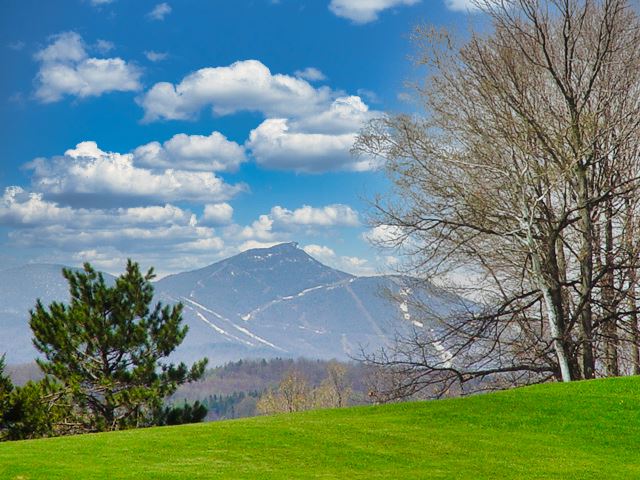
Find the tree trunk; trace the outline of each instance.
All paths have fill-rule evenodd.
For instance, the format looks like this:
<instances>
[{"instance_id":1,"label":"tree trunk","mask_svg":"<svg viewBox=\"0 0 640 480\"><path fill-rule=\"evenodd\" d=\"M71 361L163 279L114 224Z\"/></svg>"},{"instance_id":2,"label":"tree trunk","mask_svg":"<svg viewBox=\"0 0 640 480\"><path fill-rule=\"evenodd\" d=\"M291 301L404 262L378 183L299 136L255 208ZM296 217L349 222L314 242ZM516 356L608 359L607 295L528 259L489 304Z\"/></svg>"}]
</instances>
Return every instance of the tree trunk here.
<instances>
[{"instance_id":1,"label":"tree trunk","mask_svg":"<svg viewBox=\"0 0 640 480\"><path fill-rule=\"evenodd\" d=\"M588 181L585 169L581 166L576 169L578 197L580 207L580 216L581 242L579 259L580 267L580 295L583 306L580 318L580 340L582 352L582 369L585 379L595 378L595 365L593 349L593 320L591 300L591 292L593 277L593 228L589 203Z\"/></svg>"},{"instance_id":2,"label":"tree trunk","mask_svg":"<svg viewBox=\"0 0 640 480\"><path fill-rule=\"evenodd\" d=\"M619 376L618 353L617 316L614 295L615 287L614 283L613 232L612 218L613 214L613 207L610 199L606 201L605 214L605 248L604 263L605 273L603 278L602 295L604 322L605 364L606 372L607 376Z\"/></svg>"}]
</instances>

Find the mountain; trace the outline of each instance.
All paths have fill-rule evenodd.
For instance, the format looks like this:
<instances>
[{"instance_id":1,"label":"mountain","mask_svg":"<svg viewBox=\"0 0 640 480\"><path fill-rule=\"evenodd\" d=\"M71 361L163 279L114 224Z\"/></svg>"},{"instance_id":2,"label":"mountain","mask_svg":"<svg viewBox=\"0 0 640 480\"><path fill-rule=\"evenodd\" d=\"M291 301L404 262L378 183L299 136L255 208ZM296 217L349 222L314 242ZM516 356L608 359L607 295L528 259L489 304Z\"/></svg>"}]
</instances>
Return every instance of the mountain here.
<instances>
[{"instance_id":1,"label":"mountain","mask_svg":"<svg viewBox=\"0 0 640 480\"><path fill-rule=\"evenodd\" d=\"M361 348L376 349L388 343L396 331L414 328L438 328L417 320L418 316L407 299L417 295L438 313L446 313L460 300L431 286L416 288L411 279L399 276L357 277L325 266L307 254L294 243L285 243L270 248L249 250L201 269L169 276L155 282L156 300L165 303L183 302L184 319L190 331L175 355L176 359L190 361L207 356L213 365L244 358L296 357L345 359L358 354ZM60 272L62 267L49 265L28 265L23 268L0 271L0 352L6 351L8 363L20 363L33 359L35 352L31 345L27 314L39 296L45 303L68 299L67 284Z\"/></svg>"},{"instance_id":2,"label":"mountain","mask_svg":"<svg viewBox=\"0 0 640 480\"><path fill-rule=\"evenodd\" d=\"M357 277L325 266L307 254L294 243L285 243L270 248L250 250L202 269L170 276L157 282L156 293L163 302L181 301L185 306L184 318L190 327L190 333L178 351L179 356L191 360L208 355L214 364L246 357L296 357L345 359L358 354L361 348L376 349L388 343L397 330L424 326L412 318L415 314L408 302L391 301L387 293L401 297L417 294L409 285L416 282L404 277L393 276ZM434 310L442 314L451 309L458 299L427 286L418 293Z\"/></svg>"}]
</instances>

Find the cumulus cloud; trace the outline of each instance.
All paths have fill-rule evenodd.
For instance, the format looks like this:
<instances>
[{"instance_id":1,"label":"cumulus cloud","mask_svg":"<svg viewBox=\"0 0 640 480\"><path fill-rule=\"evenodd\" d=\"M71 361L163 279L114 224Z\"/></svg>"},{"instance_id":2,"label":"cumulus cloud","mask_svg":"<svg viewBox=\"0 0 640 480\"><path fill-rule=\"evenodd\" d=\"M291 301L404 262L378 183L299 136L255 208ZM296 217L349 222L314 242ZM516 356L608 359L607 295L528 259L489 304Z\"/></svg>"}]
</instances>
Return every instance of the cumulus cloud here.
<instances>
[{"instance_id":1,"label":"cumulus cloud","mask_svg":"<svg viewBox=\"0 0 640 480\"><path fill-rule=\"evenodd\" d=\"M247 145L257 162L266 168L291 170L310 173L340 170L361 171L374 169L378 166L374 159L367 157L356 158L350 154L350 150L363 123L379 113L370 111L358 96L337 98L323 111L291 121L283 118L267 119L255 129L251 131Z\"/></svg>"},{"instance_id":2,"label":"cumulus cloud","mask_svg":"<svg viewBox=\"0 0 640 480\"><path fill-rule=\"evenodd\" d=\"M164 256L163 263L177 254L218 255L224 246L223 240L216 235L213 229L199 224L195 215L188 211L173 205L107 209L96 209L60 207L53 202L43 200L36 194L25 192L15 186L5 192L5 197L0 203L0 223L16 227L8 234L11 240L22 247L44 247L64 252L72 252L83 260L100 259L101 252L114 249L122 252L135 253L136 258L152 255L159 259ZM6 197L11 197L8 203ZM116 255L112 258L121 258Z\"/></svg>"},{"instance_id":3,"label":"cumulus cloud","mask_svg":"<svg viewBox=\"0 0 640 480\"><path fill-rule=\"evenodd\" d=\"M392 225L386 225L379 225L372 228L362 234L362 238L369 243L375 246L388 247L394 247L399 245L406 237L406 233L400 227Z\"/></svg>"},{"instance_id":4,"label":"cumulus cloud","mask_svg":"<svg viewBox=\"0 0 640 480\"><path fill-rule=\"evenodd\" d=\"M206 171L235 171L241 163L246 160L244 148L236 143L227 139L224 135L214 131L209 136L179 134L175 135L169 140L161 144L155 141L139 147L134 150L133 155L137 164L154 168L175 168L187 170Z\"/></svg>"},{"instance_id":5,"label":"cumulus cloud","mask_svg":"<svg viewBox=\"0 0 640 480\"><path fill-rule=\"evenodd\" d=\"M298 70L294 72L295 76L302 78L309 81L322 81L327 79L323 72L318 69L314 67L308 67L302 70Z\"/></svg>"},{"instance_id":6,"label":"cumulus cloud","mask_svg":"<svg viewBox=\"0 0 640 480\"><path fill-rule=\"evenodd\" d=\"M168 3L164 2L159 4L158 4L147 14L149 18L153 20L162 21L172 10L171 6Z\"/></svg>"},{"instance_id":7,"label":"cumulus cloud","mask_svg":"<svg viewBox=\"0 0 640 480\"><path fill-rule=\"evenodd\" d=\"M158 62L164 60L168 57L168 53L164 52L149 51L145 51L144 53L147 59L153 62Z\"/></svg>"},{"instance_id":8,"label":"cumulus cloud","mask_svg":"<svg viewBox=\"0 0 640 480\"><path fill-rule=\"evenodd\" d=\"M370 265L368 260L359 257L349 256L340 256L336 254L334 250L329 247L320 245L311 244L303 247L304 251L311 256L322 263L337 269L342 270L355 275L374 275L377 271Z\"/></svg>"},{"instance_id":9,"label":"cumulus cloud","mask_svg":"<svg viewBox=\"0 0 640 480\"><path fill-rule=\"evenodd\" d=\"M261 61L247 60L223 67L204 68L189 75L176 85L164 82L156 84L138 100L145 112L144 121L152 121L162 119L191 119L206 105L217 115L227 115L242 111L257 111L267 118L251 132L245 144L258 164L266 168L312 173L343 170L352 171L363 171L377 168L379 163L368 157L355 158L349 153L359 131L367 121L383 113L371 110L359 96L346 96L327 87L316 88L302 77L320 79L323 73L312 67L296 72L296 76L273 74Z\"/></svg>"},{"instance_id":10,"label":"cumulus cloud","mask_svg":"<svg viewBox=\"0 0 640 480\"><path fill-rule=\"evenodd\" d=\"M380 12L387 9L400 6L409 6L417 3L421 0L330 0L329 8L334 14L340 17L348 19L357 24L365 24L376 20Z\"/></svg>"},{"instance_id":11,"label":"cumulus cloud","mask_svg":"<svg viewBox=\"0 0 640 480\"><path fill-rule=\"evenodd\" d=\"M185 265L200 266L215 259L222 253L224 242L213 229L200 224L193 213L171 204L124 208L76 208L60 205L55 202L44 199L41 193L29 192L20 187L7 187L0 200L0 225L12 227L7 237L21 248L46 248L48 252L55 252L54 261L90 261L100 268L120 270L122 266L121 260L132 256L141 261L148 260L148 265L159 265L170 271L184 269Z\"/></svg>"},{"instance_id":12,"label":"cumulus cloud","mask_svg":"<svg viewBox=\"0 0 640 480\"><path fill-rule=\"evenodd\" d=\"M50 159L37 159L27 164L27 168L33 171L32 182L34 189L51 197L67 201L72 204L76 202L86 202L92 198L100 201L136 199L144 199L148 201L172 201L215 202L228 199L244 189L243 185L229 185L213 173L170 169L157 171L138 167L134 163L134 155L101 151L95 142L87 141L77 145L75 149L67 150L63 156Z\"/></svg>"},{"instance_id":13,"label":"cumulus cloud","mask_svg":"<svg viewBox=\"0 0 640 480\"><path fill-rule=\"evenodd\" d=\"M293 128L297 131L302 131L316 133L333 134L337 135L358 132L364 123L374 117L382 115L382 112L370 111L368 106L362 100L359 96L344 96L337 98L326 108L316 113L296 119L293 123Z\"/></svg>"},{"instance_id":14,"label":"cumulus cloud","mask_svg":"<svg viewBox=\"0 0 640 480\"><path fill-rule=\"evenodd\" d=\"M44 199L41 193L27 191L18 186L6 187L3 195L0 199L0 224L24 227L36 227L50 225L59 225L72 224L77 228L97 228L157 225L173 225L194 226L198 223L195 215L188 211L170 204L139 207L104 209L73 208L68 206L61 206L56 202Z\"/></svg>"},{"instance_id":15,"label":"cumulus cloud","mask_svg":"<svg viewBox=\"0 0 640 480\"><path fill-rule=\"evenodd\" d=\"M226 203L209 204L205 205L202 217L201 222L206 224L217 225L226 224L230 223L233 216L233 210L232 206L225 202Z\"/></svg>"},{"instance_id":16,"label":"cumulus cloud","mask_svg":"<svg viewBox=\"0 0 640 480\"><path fill-rule=\"evenodd\" d=\"M327 246L323 246L314 244L310 244L303 247L304 251L318 260L324 263L327 261L330 261L336 257L335 251Z\"/></svg>"},{"instance_id":17,"label":"cumulus cloud","mask_svg":"<svg viewBox=\"0 0 640 480\"><path fill-rule=\"evenodd\" d=\"M247 145L251 150L258 164L267 168L283 170L292 170L300 172L321 172L329 170L337 170L350 166L351 160L349 150L355 139L355 134L334 135L301 133L291 132L286 119L268 119L250 133L250 137Z\"/></svg>"},{"instance_id":18,"label":"cumulus cloud","mask_svg":"<svg viewBox=\"0 0 640 480\"><path fill-rule=\"evenodd\" d=\"M360 224L357 212L347 205L339 204L334 204L317 208L306 205L295 210L291 210L278 206L272 208L270 214L271 219L279 225L290 226L288 225L307 226L357 226Z\"/></svg>"},{"instance_id":19,"label":"cumulus cloud","mask_svg":"<svg viewBox=\"0 0 640 480\"><path fill-rule=\"evenodd\" d=\"M99 96L107 92L116 91L135 91L141 88L139 81L141 71L135 66L117 57L113 58L97 58L89 57L85 44L80 35L74 32L65 32L52 37L52 43L35 54L35 58L41 64L36 77L36 97L41 101L47 103L59 101L64 95L70 95L82 98L93 96Z\"/></svg>"},{"instance_id":20,"label":"cumulus cloud","mask_svg":"<svg viewBox=\"0 0 640 480\"><path fill-rule=\"evenodd\" d=\"M0 225L12 227L8 235L11 242L23 248L46 248L53 261L67 263L90 262L99 268L116 273L120 271L127 257L133 257L144 265L157 265L162 275L201 266L250 248L268 247L289 240L313 227L330 228L344 226L351 227L359 225L357 213L348 206L339 204L316 207L304 206L291 210L278 206L272 208L268 214L261 215L248 226L230 225L221 228L221 235L211 226L227 224L232 220L233 208L227 203L206 204L200 218L187 209L172 204L109 208L76 208L45 199L41 193L30 192L18 187L8 187L0 199ZM355 274L369 274L374 273L367 260L356 257L338 255L329 247L311 244L303 249L324 263Z\"/></svg>"},{"instance_id":21,"label":"cumulus cloud","mask_svg":"<svg viewBox=\"0 0 640 480\"><path fill-rule=\"evenodd\" d=\"M225 233L227 237L244 239L245 240L257 240L261 242L276 242L277 244L278 237L276 233L272 231L273 225L273 220L268 214L263 214L258 217L258 219L243 228L238 232L239 226L233 225L226 229Z\"/></svg>"},{"instance_id":22,"label":"cumulus cloud","mask_svg":"<svg viewBox=\"0 0 640 480\"><path fill-rule=\"evenodd\" d=\"M152 121L161 119L180 120L193 118L203 107L210 106L216 115L225 115L241 111L257 111L269 116L284 116L299 115L316 111L331 98L332 93L330 89L323 87L316 89L303 79L281 74L272 74L266 66L257 60L236 61L231 66L203 68L189 75L176 85L166 82L157 83L138 100L145 112L144 121Z\"/></svg>"},{"instance_id":23,"label":"cumulus cloud","mask_svg":"<svg viewBox=\"0 0 640 480\"><path fill-rule=\"evenodd\" d=\"M279 206L274 206L269 213L263 214L250 224L245 226L235 224L225 227L223 236L231 242L248 242L253 241L265 244L273 244L292 240L292 234L299 234L303 232L309 233L320 228L324 229L340 227L356 227L360 225L358 213L349 206L341 204L335 204L319 207L313 207L306 205L296 209L292 210Z\"/></svg>"},{"instance_id":24,"label":"cumulus cloud","mask_svg":"<svg viewBox=\"0 0 640 480\"><path fill-rule=\"evenodd\" d=\"M17 186L12 186L6 188L2 197L0 197L0 224L9 225L31 225L54 224L61 222L68 221L73 218L73 211L70 207L62 208L54 203L45 201L40 193L28 192L22 188Z\"/></svg>"}]
</instances>

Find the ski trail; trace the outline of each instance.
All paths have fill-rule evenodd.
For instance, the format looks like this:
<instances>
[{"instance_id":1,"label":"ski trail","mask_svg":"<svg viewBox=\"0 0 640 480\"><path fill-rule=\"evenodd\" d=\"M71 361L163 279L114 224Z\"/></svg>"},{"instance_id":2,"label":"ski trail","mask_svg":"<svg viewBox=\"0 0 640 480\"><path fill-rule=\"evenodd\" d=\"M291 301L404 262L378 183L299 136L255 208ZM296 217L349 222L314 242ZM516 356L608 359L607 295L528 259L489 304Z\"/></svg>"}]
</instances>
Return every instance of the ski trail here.
<instances>
[{"instance_id":1,"label":"ski trail","mask_svg":"<svg viewBox=\"0 0 640 480\"><path fill-rule=\"evenodd\" d=\"M442 361L445 368L450 368L452 365L453 354L444 347L440 341L434 340L432 344L438 353Z\"/></svg>"},{"instance_id":2,"label":"ski trail","mask_svg":"<svg viewBox=\"0 0 640 480\"><path fill-rule=\"evenodd\" d=\"M308 288L301 291L294 295L285 296L272 300L267 303L256 308L244 315L240 316L241 320L248 321L255 315L268 309L274 305L280 303L284 301L289 301L301 297L305 296L307 293L324 288L329 289L334 288L348 282L348 280L341 280L341 281L328 284L323 284L313 287Z\"/></svg>"},{"instance_id":3,"label":"ski trail","mask_svg":"<svg viewBox=\"0 0 640 480\"><path fill-rule=\"evenodd\" d=\"M201 320L210 327L220 334L231 339L235 340L250 346L255 347L255 345L251 342L234 335L227 332L223 329L216 325L194 308L189 306L185 305L185 307L193 311L197 316Z\"/></svg>"},{"instance_id":4,"label":"ski trail","mask_svg":"<svg viewBox=\"0 0 640 480\"><path fill-rule=\"evenodd\" d=\"M386 336L375 321L368 311L359 298L352 289L348 282L345 286L346 291L350 294L356 303L356 305L361 312L362 312L376 334L382 338L386 338Z\"/></svg>"},{"instance_id":5,"label":"ski trail","mask_svg":"<svg viewBox=\"0 0 640 480\"><path fill-rule=\"evenodd\" d=\"M263 344L282 352L287 353L287 350L280 347L257 335L245 328L237 325L227 318L199 303L187 298L182 297L184 300L191 303L196 307L215 316L219 319L228 323L234 328L249 337ZM252 346L256 345L252 343L242 339L220 329L227 335L237 340ZM213 324L205 317L192 307L188 307L196 312L197 315L213 327Z\"/></svg>"}]
</instances>

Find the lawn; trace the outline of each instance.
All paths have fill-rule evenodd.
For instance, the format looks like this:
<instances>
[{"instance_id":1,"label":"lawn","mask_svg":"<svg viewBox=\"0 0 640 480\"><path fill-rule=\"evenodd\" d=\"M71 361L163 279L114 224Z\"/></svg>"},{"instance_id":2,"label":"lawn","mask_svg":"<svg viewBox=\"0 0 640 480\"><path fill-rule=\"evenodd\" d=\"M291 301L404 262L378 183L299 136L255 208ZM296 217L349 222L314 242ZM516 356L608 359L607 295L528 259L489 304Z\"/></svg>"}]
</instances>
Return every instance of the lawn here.
<instances>
[{"instance_id":1,"label":"lawn","mask_svg":"<svg viewBox=\"0 0 640 480\"><path fill-rule=\"evenodd\" d=\"M296 414L173 427L167 427L0 444L0 479L56 479L364 479L640 479L640 378L614 379L538 386L460 399L308 412Z\"/></svg>"}]
</instances>

